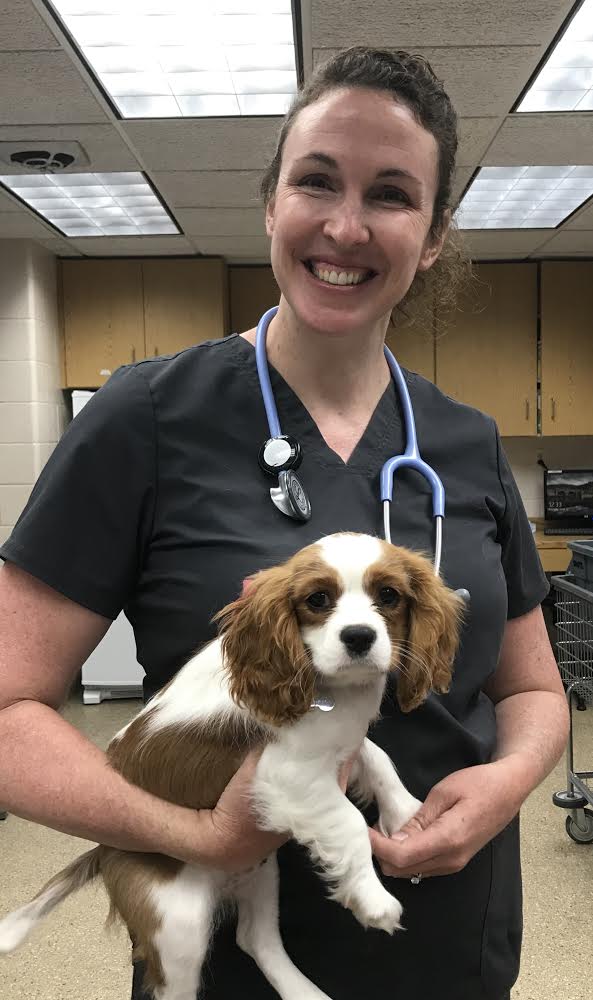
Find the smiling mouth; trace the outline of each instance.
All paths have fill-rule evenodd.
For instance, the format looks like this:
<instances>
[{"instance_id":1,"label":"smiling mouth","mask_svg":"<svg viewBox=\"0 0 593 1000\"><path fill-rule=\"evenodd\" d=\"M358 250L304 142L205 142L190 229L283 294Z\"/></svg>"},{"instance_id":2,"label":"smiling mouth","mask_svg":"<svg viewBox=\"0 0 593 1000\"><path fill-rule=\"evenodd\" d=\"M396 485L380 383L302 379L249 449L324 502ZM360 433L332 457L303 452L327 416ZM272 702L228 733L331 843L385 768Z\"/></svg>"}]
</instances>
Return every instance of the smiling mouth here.
<instances>
[{"instance_id":1,"label":"smiling mouth","mask_svg":"<svg viewBox=\"0 0 593 1000\"><path fill-rule=\"evenodd\" d=\"M352 288L370 282L378 273L371 269L365 271L360 269L350 270L343 268L332 267L323 264L319 265L315 262L305 259L302 263L312 276L320 283L334 287L347 288Z\"/></svg>"}]
</instances>

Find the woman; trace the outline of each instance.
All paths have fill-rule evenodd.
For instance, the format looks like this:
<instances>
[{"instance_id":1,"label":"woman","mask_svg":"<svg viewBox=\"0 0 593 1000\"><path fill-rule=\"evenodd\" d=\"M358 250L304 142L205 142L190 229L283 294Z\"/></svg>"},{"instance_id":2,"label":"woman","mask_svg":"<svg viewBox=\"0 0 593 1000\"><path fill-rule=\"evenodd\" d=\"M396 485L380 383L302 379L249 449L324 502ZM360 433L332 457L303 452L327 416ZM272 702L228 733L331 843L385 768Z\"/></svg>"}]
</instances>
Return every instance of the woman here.
<instances>
[{"instance_id":1,"label":"woman","mask_svg":"<svg viewBox=\"0 0 593 1000\"><path fill-rule=\"evenodd\" d=\"M0 801L17 814L91 840L236 869L264 858L279 841L258 831L245 801L254 762L246 762L213 812L194 813L156 799L106 769L104 756L54 712L83 662L123 606L133 624L149 696L168 680L200 642L212 637L210 619L254 570L277 562L322 534L346 529L380 533L379 473L383 463L405 445L399 404L382 351L390 314L438 259L447 238L451 178L456 147L455 114L428 64L416 57L357 48L339 55L317 73L285 120L276 157L264 180L266 222L281 301L268 332L267 353L282 430L300 440L304 456L299 475L312 501L312 519L298 523L277 510L268 496L271 483L257 463L257 449L269 435L255 365L253 330L163 359L152 359L121 369L94 398L57 447L2 555L8 562L0 574L1 637ZM431 383L407 373L422 454L444 480L448 505L442 571L450 587L470 589L471 605L451 691L403 717L390 696L371 735L395 760L406 784L425 804L406 830L391 841L371 830L374 851L404 908L407 932L393 937L360 928L350 914L329 901L302 852L290 843L281 849L281 930L291 958L334 1000L397 996L398 1000L505 1000L517 975L521 933L521 901L517 814L523 800L557 761L566 736L566 704L538 606L548 590L523 509L492 419L444 397ZM251 961L235 947L232 926L220 929L206 975L206 1000L243 996L263 1000L275 995ZM432 544L429 488L414 472L399 475L392 512L392 540L420 550ZM136 970L133 996L142 997Z\"/></svg>"}]
</instances>

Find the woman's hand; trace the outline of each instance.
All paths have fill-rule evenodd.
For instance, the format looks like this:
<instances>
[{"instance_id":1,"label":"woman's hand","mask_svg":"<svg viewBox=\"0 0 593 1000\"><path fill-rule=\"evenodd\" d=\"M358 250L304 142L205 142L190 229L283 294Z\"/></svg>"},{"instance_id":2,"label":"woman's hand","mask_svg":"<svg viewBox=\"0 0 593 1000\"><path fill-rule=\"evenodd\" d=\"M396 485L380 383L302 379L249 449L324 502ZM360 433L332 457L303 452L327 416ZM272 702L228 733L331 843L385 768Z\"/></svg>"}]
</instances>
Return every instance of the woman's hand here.
<instances>
[{"instance_id":1,"label":"woman's hand","mask_svg":"<svg viewBox=\"0 0 593 1000\"><path fill-rule=\"evenodd\" d=\"M279 834L259 829L251 801L252 785L261 752L253 752L248 755L223 792L214 810L200 810L201 832L199 847L200 860L218 869L231 873L244 871L259 864L289 839L289 834Z\"/></svg>"},{"instance_id":2,"label":"woman's hand","mask_svg":"<svg viewBox=\"0 0 593 1000\"><path fill-rule=\"evenodd\" d=\"M257 818L251 806L251 789L261 751L249 754L225 789L215 808L211 810L201 810L198 815L200 820L199 860L229 873L240 872L257 865L286 842L291 837L289 833L278 834L260 830L257 825ZM351 759L342 765L338 777L339 786L345 792L352 763Z\"/></svg>"},{"instance_id":3,"label":"woman's hand","mask_svg":"<svg viewBox=\"0 0 593 1000\"><path fill-rule=\"evenodd\" d=\"M524 798L524 783L521 777L521 760L509 757L489 764L471 767L453 773L434 786L420 810L401 830L390 838L386 838L376 830L370 830L371 845L385 875L400 878L408 878L418 873L424 875L444 875L461 871L476 853L511 821L518 811Z\"/></svg>"}]
</instances>

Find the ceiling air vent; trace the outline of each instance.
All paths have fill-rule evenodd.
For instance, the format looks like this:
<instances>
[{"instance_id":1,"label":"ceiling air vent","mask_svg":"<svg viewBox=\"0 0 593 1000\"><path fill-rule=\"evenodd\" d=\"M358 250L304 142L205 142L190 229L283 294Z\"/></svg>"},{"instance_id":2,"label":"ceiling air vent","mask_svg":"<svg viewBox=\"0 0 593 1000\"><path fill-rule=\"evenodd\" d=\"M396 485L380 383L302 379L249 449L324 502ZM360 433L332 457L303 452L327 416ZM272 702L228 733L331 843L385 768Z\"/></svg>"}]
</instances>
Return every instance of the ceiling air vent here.
<instances>
[{"instance_id":1,"label":"ceiling air vent","mask_svg":"<svg viewBox=\"0 0 593 1000\"><path fill-rule=\"evenodd\" d=\"M42 140L24 140L8 142L0 142L0 162L11 168L11 172L17 173L26 172L57 173L73 168L77 170L88 166L89 160L82 146L77 141L47 141Z\"/></svg>"}]
</instances>

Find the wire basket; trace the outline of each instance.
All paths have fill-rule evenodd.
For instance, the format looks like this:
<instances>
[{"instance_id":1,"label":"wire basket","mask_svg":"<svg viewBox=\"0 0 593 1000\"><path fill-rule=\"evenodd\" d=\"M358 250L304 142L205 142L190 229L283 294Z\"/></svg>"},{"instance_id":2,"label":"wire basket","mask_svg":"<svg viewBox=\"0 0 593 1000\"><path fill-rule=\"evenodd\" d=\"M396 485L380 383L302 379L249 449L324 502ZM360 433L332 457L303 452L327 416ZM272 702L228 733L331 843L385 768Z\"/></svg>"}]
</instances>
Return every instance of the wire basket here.
<instances>
[{"instance_id":1,"label":"wire basket","mask_svg":"<svg viewBox=\"0 0 593 1000\"><path fill-rule=\"evenodd\" d=\"M557 646L558 665L562 679L567 686L577 682L575 692L581 700L589 704L593 704L593 592L578 586L570 575L551 577L556 593L555 608L556 612Z\"/></svg>"}]
</instances>

